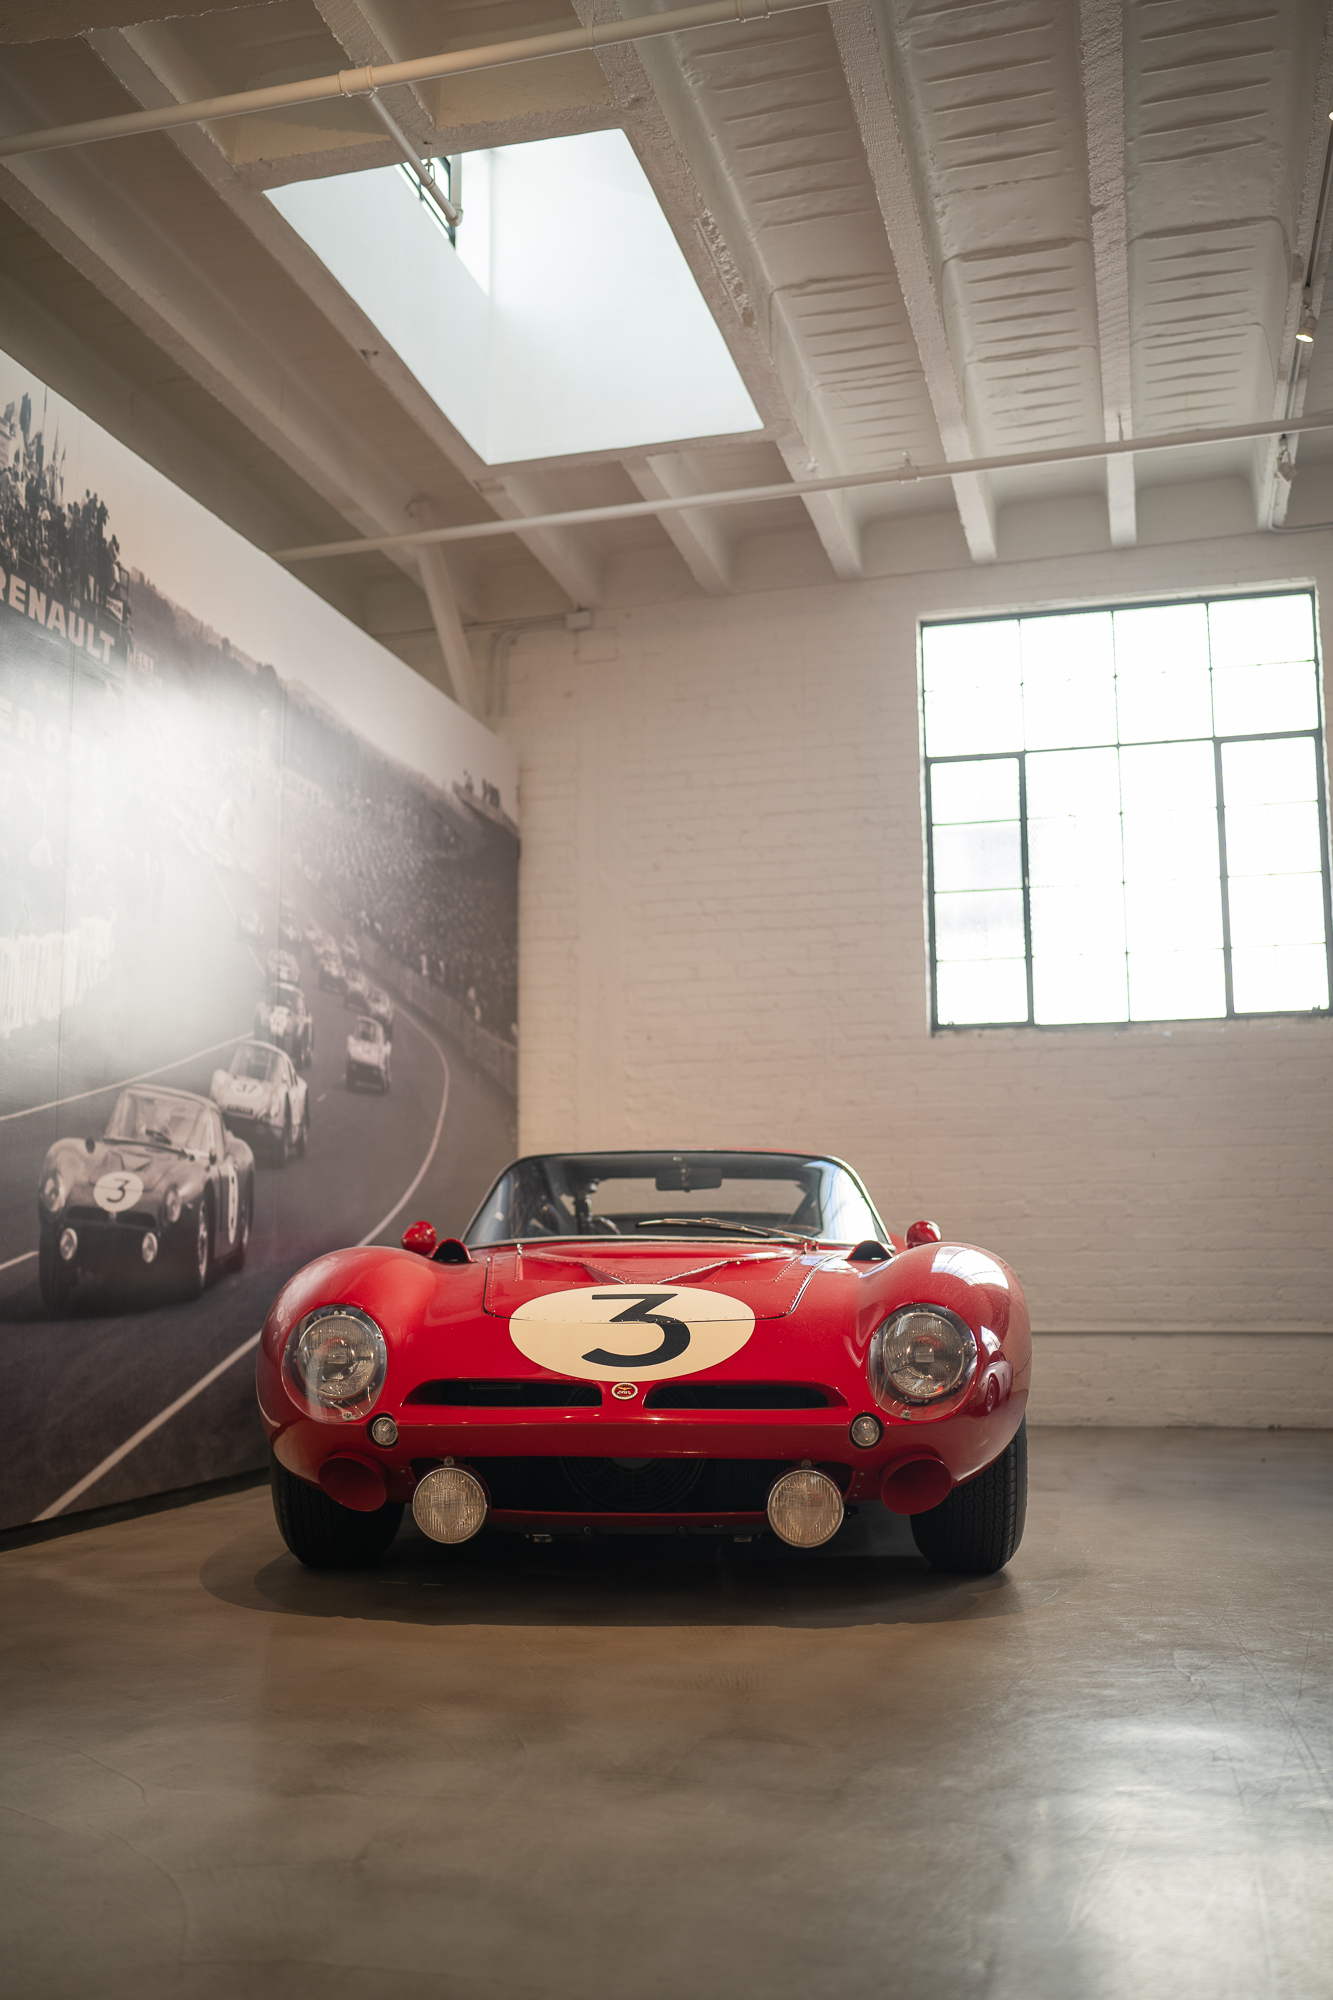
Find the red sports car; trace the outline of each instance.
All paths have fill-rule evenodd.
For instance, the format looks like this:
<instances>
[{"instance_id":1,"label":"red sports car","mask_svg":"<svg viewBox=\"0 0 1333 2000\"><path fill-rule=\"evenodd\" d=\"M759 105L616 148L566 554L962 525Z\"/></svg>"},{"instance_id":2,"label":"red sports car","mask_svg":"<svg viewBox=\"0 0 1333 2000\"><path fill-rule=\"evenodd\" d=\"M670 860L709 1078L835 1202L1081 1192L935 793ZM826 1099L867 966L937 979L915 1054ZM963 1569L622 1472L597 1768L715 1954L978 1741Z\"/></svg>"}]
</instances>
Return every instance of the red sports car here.
<instances>
[{"instance_id":1,"label":"red sports car","mask_svg":"<svg viewBox=\"0 0 1333 2000\"><path fill-rule=\"evenodd\" d=\"M412 1224L400 1249L349 1249L318 1258L283 1288L268 1315L259 1350L257 1394L273 1453L274 1509L287 1546L307 1565L343 1568L374 1561L392 1542L406 1504L426 1536L459 1544L486 1527L546 1540L557 1534L696 1532L748 1541L768 1532L798 1550L829 1542L850 1512L881 1505L908 1517L917 1547L939 1569L980 1575L1001 1569L1020 1543L1026 1503L1025 1423L1031 1353L1027 1303L1013 1272L987 1251L945 1242L930 1222L890 1237L852 1170L830 1157L772 1152L618 1152L539 1155L518 1160L497 1181L462 1238L438 1242L429 1223Z\"/></svg>"}]
</instances>

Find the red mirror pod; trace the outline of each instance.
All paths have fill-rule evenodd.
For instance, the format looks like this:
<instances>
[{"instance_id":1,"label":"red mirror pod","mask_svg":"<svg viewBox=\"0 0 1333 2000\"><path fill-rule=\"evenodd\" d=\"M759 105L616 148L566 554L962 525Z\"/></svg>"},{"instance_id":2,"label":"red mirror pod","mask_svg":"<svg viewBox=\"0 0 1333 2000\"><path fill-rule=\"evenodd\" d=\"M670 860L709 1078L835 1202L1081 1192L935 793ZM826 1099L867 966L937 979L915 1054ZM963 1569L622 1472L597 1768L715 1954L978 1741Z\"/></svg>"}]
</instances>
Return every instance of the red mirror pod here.
<instances>
[{"instance_id":1,"label":"red mirror pod","mask_svg":"<svg viewBox=\"0 0 1333 2000\"><path fill-rule=\"evenodd\" d=\"M938 1243L942 1241L942 1233L937 1224L925 1219L916 1221L910 1225L906 1233L906 1243L910 1249Z\"/></svg>"},{"instance_id":2,"label":"red mirror pod","mask_svg":"<svg viewBox=\"0 0 1333 2000\"><path fill-rule=\"evenodd\" d=\"M401 1245L404 1250L430 1258L435 1251L437 1239L433 1225L427 1220L418 1220L409 1225L402 1235Z\"/></svg>"}]
</instances>

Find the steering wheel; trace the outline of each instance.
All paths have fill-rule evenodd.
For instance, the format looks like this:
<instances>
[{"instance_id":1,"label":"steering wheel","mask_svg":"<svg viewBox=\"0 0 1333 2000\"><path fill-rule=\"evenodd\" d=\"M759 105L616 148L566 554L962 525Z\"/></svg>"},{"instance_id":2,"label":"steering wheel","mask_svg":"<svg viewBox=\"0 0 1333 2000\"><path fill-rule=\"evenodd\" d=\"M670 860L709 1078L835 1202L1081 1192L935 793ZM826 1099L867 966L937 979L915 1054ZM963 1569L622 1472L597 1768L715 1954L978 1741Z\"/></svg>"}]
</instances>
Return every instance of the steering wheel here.
<instances>
[{"instance_id":1,"label":"steering wheel","mask_svg":"<svg viewBox=\"0 0 1333 2000\"><path fill-rule=\"evenodd\" d=\"M568 1233L567 1218L552 1200L544 1200L529 1213L524 1234L561 1235Z\"/></svg>"}]
</instances>

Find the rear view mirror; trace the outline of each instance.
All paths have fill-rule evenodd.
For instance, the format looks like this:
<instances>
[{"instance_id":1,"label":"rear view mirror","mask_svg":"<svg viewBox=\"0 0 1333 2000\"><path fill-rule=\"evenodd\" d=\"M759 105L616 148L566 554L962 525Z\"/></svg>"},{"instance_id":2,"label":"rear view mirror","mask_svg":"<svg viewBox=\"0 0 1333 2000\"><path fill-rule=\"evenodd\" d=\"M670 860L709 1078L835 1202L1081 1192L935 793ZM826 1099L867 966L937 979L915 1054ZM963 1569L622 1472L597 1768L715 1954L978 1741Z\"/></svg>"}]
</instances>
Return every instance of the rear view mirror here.
<instances>
[{"instance_id":1,"label":"rear view mirror","mask_svg":"<svg viewBox=\"0 0 1333 2000\"><path fill-rule=\"evenodd\" d=\"M723 1175L720 1169L685 1165L681 1164L656 1176L654 1185L658 1192L689 1192L720 1189L723 1183Z\"/></svg>"}]
</instances>

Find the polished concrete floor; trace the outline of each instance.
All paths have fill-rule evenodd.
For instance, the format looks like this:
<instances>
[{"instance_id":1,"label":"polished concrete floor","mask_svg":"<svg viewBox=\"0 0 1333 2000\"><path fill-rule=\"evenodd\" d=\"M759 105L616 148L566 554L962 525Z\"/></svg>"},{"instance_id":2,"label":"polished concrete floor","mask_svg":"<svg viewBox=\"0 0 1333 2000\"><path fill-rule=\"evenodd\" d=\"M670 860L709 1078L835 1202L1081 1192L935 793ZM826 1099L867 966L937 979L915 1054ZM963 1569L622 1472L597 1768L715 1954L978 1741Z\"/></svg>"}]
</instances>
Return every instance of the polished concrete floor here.
<instances>
[{"instance_id":1,"label":"polished concrete floor","mask_svg":"<svg viewBox=\"0 0 1333 2000\"><path fill-rule=\"evenodd\" d=\"M280 1545L261 1489L1 1554L0 1981L9 2000L234 2000L440 1996L449 2000L707 2000L724 1995L1006 2000L1260 2000L1333 1994L1333 1436L1322 1433L1044 1431L1032 1434L1033 1495L1025 1543L1006 1575L980 1583L939 1578L863 1519L817 1559L679 1543L536 1547L504 1541L450 1553L406 1535L378 1573L340 1578L303 1573Z\"/></svg>"}]
</instances>

